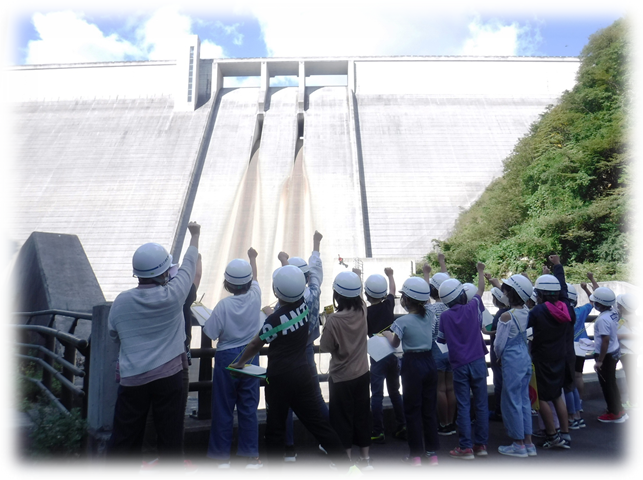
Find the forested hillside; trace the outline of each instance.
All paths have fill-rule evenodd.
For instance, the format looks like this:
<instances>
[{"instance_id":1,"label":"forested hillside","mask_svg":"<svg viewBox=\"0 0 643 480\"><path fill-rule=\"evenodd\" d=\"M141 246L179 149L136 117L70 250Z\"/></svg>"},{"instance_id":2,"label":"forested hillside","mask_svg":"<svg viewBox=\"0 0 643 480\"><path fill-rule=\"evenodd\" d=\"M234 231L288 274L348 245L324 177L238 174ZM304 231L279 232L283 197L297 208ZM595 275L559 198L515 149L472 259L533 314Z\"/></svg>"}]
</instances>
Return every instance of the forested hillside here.
<instances>
[{"instance_id":1,"label":"forested hillside","mask_svg":"<svg viewBox=\"0 0 643 480\"><path fill-rule=\"evenodd\" d=\"M632 244L628 228L630 185L630 149L627 145L630 98L628 90L629 76L629 47L627 25L622 19L592 35L580 56L581 64L573 90L565 92L557 105L549 108L518 143L512 153L504 162L504 174L489 186L478 201L467 211L461 214L450 237L444 242L434 241L445 254L450 275L468 282L474 277L476 260L483 261L490 273L501 278L511 274L525 272L534 281L548 255L558 252L565 266L569 282L582 282L586 272L592 270L598 280L629 280L628 259ZM426 255L434 270L438 269L436 253Z\"/></svg>"}]
</instances>

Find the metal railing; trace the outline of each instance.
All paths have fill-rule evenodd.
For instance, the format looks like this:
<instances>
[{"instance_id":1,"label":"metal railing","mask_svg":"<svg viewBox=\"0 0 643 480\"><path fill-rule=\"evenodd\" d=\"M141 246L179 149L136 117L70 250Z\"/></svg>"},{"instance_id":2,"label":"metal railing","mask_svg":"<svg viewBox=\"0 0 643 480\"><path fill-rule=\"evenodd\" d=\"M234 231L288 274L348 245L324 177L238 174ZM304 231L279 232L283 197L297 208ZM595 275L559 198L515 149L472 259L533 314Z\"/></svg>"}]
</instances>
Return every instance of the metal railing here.
<instances>
[{"instance_id":1,"label":"metal railing","mask_svg":"<svg viewBox=\"0 0 643 480\"><path fill-rule=\"evenodd\" d=\"M26 362L30 362L40 368L42 373L41 380L20 374L20 377L36 385L39 390L62 412L68 414L73 407L80 407L82 419L87 417L87 402L88 382L90 342L74 335L79 319L92 320L92 314L52 309L34 312L20 312L13 314L17 317L28 318L26 324L19 324L13 325L17 335L17 340L15 344L17 348L17 358ZM57 316L72 318L72 323L66 332L53 327ZM50 316L46 325L32 325L33 319L43 316ZM58 381L61 387L59 399L53 392L52 388L54 379ZM76 385L77 376L83 379L82 388ZM83 358L82 366L78 365L78 352ZM58 353L57 342L64 348L62 354ZM44 344L37 342L37 338L43 338Z\"/></svg>"}]
</instances>

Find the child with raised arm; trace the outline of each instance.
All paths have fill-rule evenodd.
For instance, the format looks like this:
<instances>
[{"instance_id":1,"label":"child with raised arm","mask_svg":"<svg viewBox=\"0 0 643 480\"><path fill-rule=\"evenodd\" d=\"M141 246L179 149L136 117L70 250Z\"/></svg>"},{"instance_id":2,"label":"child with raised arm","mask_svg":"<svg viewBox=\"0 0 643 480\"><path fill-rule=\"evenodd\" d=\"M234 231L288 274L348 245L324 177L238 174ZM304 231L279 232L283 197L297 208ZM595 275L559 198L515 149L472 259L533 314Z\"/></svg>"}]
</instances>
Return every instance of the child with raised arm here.
<instances>
[{"instance_id":1,"label":"child with raised arm","mask_svg":"<svg viewBox=\"0 0 643 480\"><path fill-rule=\"evenodd\" d=\"M438 424L436 412L437 392L437 371L432 354L432 326L435 322L435 315L424 307L429 298L430 292L428 283L419 277L411 277L405 281L401 291L401 305L409 314L400 317L392 324L391 331L383 332L395 349L401 342L404 353L402 364L403 403L407 426L407 436L409 447L409 455L407 459L413 467L421 467L423 457L427 457L430 465L438 465L437 452L439 448Z\"/></svg>"},{"instance_id":2,"label":"child with raised arm","mask_svg":"<svg viewBox=\"0 0 643 480\"><path fill-rule=\"evenodd\" d=\"M273 274L273 292L279 300L279 305L266 319L258 334L250 342L232 368L243 369L247 361L257 355L265 344L269 343L265 397L268 408L265 434L266 446L269 458L273 462L282 459L285 431L285 421L290 407L299 419L328 453L335 465L349 468L349 459L338 436L323 413L317 400L316 386L311 375L305 352L308 335L308 322L309 310L303 298L306 284L304 275L299 268L290 265L278 268Z\"/></svg>"},{"instance_id":3,"label":"child with raised arm","mask_svg":"<svg viewBox=\"0 0 643 480\"><path fill-rule=\"evenodd\" d=\"M238 440L237 455L248 458L246 468L251 469L261 468L262 464L258 457L258 429L257 408L259 401L259 379L248 376L233 377L226 368L239 357L260 327L261 292L257 280L256 251L252 247L248 251L249 262L242 259L234 259L227 266L224 273L224 288L233 295L223 299L215 306L210 317L203 326L203 332L212 340L218 340L216 350L212 389L212 421L207 455L218 463L219 468L229 468L233 429L233 416L236 405L238 421ZM252 359L252 364L259 365L259 360L257 356Z\"/></svg>"},{"instance_id":4,"label":"child with raised arm","mask_svg":"<svg viewBox=\"0 0 643 480\"><path fill-rule=\"evenodd\" d=\"M430 308L436 318L433 329L432 336L433 340L432 353L438 373L437 401L438 423L438 434L448 436L456 433L455 421L456 401L453 386L453 375L447 352L442 352L437 345L437 340L441 313L448 309L440 299L438 291L442 282L449 278L446 266L444 253L438 253L438 260L440 267L440 271L431 276L432 267L426 263L423 267L424 280L430 285L430 297L434 303L427 302L424 308Z\"/></svg>"},{"instance_id":5,"label":"child with raised arm","mask_svg":"<svg viewBox=\"0 0 643 480\"><path fill-rule=\"evenodd\" d=\"M385 438L383 416L383 389L385 380L390 400L393 406L396 421L395 438L406 440L406 424L402 399L399 391L400 385L399 380L400 374L399 361L396 354L392 353L378 361L370 359L371 408L373 420L373 430L370 439L375 443L385 443ZM388 280L379 274L370 275L365 282L365 295L370 304L367 309L367 334L371 337L390 328L395 319L394 315L395 299L395 282L392 269L387 267L384 272Z\"/></svg>"},{"instance_id":6,"label":"child with raised arm","mask_svg":"<svg viewBox=\"0 0 643 480\"><path fill-rule=\"evenodd\" d=\"M367 308L361 297L362 287L360 277L354 272L345 271L338 274L333 283L333 301L336 307L336 312L328 316L320 341L320 350L331 354L329 385L329 411L331 424L338 434L350 459L353 443L360 447L360 457L356 465L362 470L373 470L369 454L371 439L370 395L369 388L370 384L367 348Z\"/></svg>"},{"instance_id":7,"label":"child with raised arm","mask_svg":"<svg viewBox=\"0 0 643 480\"><path fill-rule=\"evenodd\" d=\"M481 333L481 315L485 308L481 298L485 285L484 271L485 265L479 261L477 265L478 277L478 288L472 300L468 302L462 283L455 279L445 280L440 287L439 294L441 299L450 309L442 313L438 341L447 345L451 365L453 369L454 388L457 401L457 422L459 438L459 446L449 452L453 458L471 460L478 456L486 456L489 429L487 388L486 379L488 375L485 356L488 352ZM475 418L475 434L472 440L471 427L471 391L473 395Z\"/></svg>"},{"instance_id":8,"label":"child with raised arm","mask_svg":"<svg viewBox=\"0 0 643 480\"><path fill-rule=\"evenodd\" d=\"M302 257L291 257L285 252L279 252L278 258L283 266L290 265L298 267L304 274L307 285L304 294L304 299L309 309L309 333L306 346L306 357L314 383L316 386L317 400L324 415L328 418L328 408L323 398L319 384L317 367L314 357L314 341L320 336L319 321L321 286L323 279L322 262L320 256L320 246L323 235L316 230L313 236L313 250L307 263ZM292 410L289 410L286 422L286 443L284 457L284 462L296 462L297 455L295 450L294 441Z\"/></svg>"}]
</instances>

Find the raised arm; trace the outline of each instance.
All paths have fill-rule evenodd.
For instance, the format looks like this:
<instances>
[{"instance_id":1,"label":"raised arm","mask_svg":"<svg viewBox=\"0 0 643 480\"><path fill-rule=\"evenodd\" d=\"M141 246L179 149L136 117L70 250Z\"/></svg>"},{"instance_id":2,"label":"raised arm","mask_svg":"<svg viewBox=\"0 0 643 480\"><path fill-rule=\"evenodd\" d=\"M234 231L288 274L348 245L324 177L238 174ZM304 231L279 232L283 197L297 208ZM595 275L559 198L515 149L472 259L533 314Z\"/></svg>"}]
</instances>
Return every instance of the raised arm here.
<instances>
[{"instance_id":1,"label":"raised arm","mask_svg":"<svg viewBox=\"0 0 643 480\"><path fill-rule=\"evenodd\" d=\"M278 254L278 258L281 263L282 267L283 266L289 265L288 264L289 255L285 252L284 253L283 251Z\"/></svg>"},{"instance_id":2,"label":"raised arm","mask_svg":"<svg viewBox=\"0 0 643 480\"><path fill-rule=\"evenodd\" d=\"M586 282L581 282L580 285L583 290L584 290L588 297L588 298L590 297L592 293L589 289ZM590 303L592 303L591 300Z\"/></svg>"},{"instance_id":3,"label":"raised arm","mask_svg":"<svg viewBox=\"0 0 643 480\"><path fill-rule=\"evenodd\" d=\"M482 262L478 262L476 267L478 272L478 289L476 293L481 297L483 295L485 288L485 281L484 272L485 266Z\"/></svg>"},{"instance_id":4,"label":"raised arm","mask_svg":"<svg viewBox=\"0 0 643 480\"><path fill-rule=\"evenodd\" d=\"M255 249L251 247L248 251L249 262L251 266L253 275L253 281L257 281L258 276L257 273L257 266L256 259L258 255L258 254Z\"/></svg>"},{"instance_id":5,"label":"raised arm","mask_svg":"<svg viewBox=\"0 0 643 480\"><path fill-rule=\"evenodd\" d=\"M188 229L191 235L190 244L188 245L196 247L198 251L198 249L200 233L201 226L196 222L193 221L188 223Z\"/></svg>"},{"instance_id":6,"label":"raised arm","mask_svg":"<svg viewBox=\"0 0 643 480\"><path fill-rule=\"evenodd\" d=\"M445 257L443 253L439 253L438 256L438 260L441 270L439 270L443 273L447 273L447 270L445 261Z\"/></svg>"},{"instance_id":7,"label":"raised arm","mask_svg":"<svg viewBox=\"0 0 643 480\"><path fill-rule=\"evenodd\" d=\"M387 277L389 281L389 294L395 296L396 288L395 281L393 275L393 271L394 270L389 267L388 267L384 269L384 272Z\"/></svg>"},{"instance_id":8,"label":"raised arm","mask_svg":"<svg viewBox=\"0 0 643 480\"><path fill-rule=\"evenodd\" d=\"M487 273L484 273L484 276L487 281L494 287L501 289L501 284L499 280L495 278L492 278L491 274Z\"/></svg>"},{"instance_id":9,"label":"raised arm","mask_svg":"<svg viewBox=\"0 0 643 480\"><path fill-rule=\"evenodd\" d=\"M590 280L592 284L592 288L595 290L600 287L599 286L599 285L595 279L593 273L591 272L587 272L587 276L589 280Z\"/></svg>"},{"instance_id":10,"label":"raised arm","mask_svg":"<svg viewBox=\"0 0 643 480\"><path fill-rule=\"evenodd\" d=\"M321 252L320 251L320 243L323 237L321 233L316 230L313 237L313 251Z\"/></svg>"},{"instance_id":11,"label":"raised arm","mask_svg":"<svg viewBox=\"0 0 643 480\"><path fill-rule=\"evenodd\" d=\"M202 275L202 257L200 253L199 253L197 258L196 271L195 277L193 283L195 286L195 290L198 290L200 283Z\"/></svg>"},{"instance_id":12,"label":"raised arm","mask_svg":"<svg viewBox=\"0 0 643 480\"><path fill-rule=\"evenodd\" d=\"M424 280L428 283L429 283L431 276L432 267L427 263L428 264L424 264L423 268L423 272Z\"/></svg>"}]
</instances>

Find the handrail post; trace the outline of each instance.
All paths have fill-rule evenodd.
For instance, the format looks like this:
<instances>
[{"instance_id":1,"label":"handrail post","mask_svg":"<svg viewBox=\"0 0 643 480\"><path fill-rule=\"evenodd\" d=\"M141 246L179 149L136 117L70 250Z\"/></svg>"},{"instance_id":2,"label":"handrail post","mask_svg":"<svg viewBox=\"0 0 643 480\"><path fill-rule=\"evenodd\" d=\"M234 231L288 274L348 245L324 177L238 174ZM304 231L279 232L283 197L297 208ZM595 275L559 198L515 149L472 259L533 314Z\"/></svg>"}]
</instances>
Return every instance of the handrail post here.
<instances>
[{"instance_id":1,"label":"handrail post","mask_svg":"<svg viewBox=\"0 0 643 480\"><path fill-rule=\"evenodd\" d=\"M198 419L211 419L211 413L212 393L211 389L202 389L198 391ZM211 381L213 375L212 358L208 357L201 357L199 360L199 381ZM201 330L201 348L212 348L212 340Z\"/></svg>"},{"instance_id":2,"label":"handrail post","mask_svg":"<svg viewBox=\"0 0 643 480\"><path fill-rule=\"evenodd\" d=\"M61 394L61 402L70 412L73 407L74 396L71 390L66 389L68 388L63 388ZM74 366L76 363L76 348L72 345L68 344L64 344L64 353L63 358ZM67 369L68 368L63 367L63 376L73 384L75 376L72 372Z\"/></svg>"},{"instance_id":3,"label":"handrail post","mask_svg":"<svg viewBox=\"0 0 643 480\"><path fill-rule=\"evenodd\" d=\"M114 411L119 387L115 375L119 351L119 345L109 336L108 317L112 302L95 306L93 310L92 321L90 358L88 411L87 420L90 439L89 450L92 455L103 455L113 427Z\"/></svg>"}]
</instances>

